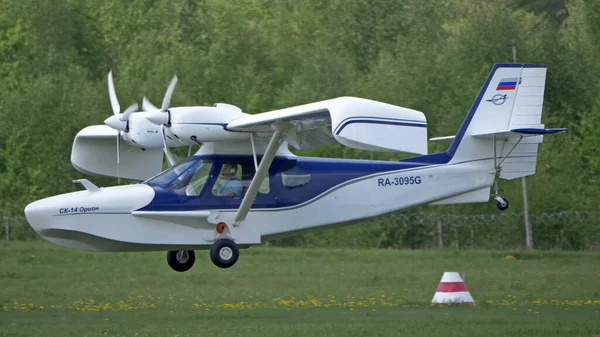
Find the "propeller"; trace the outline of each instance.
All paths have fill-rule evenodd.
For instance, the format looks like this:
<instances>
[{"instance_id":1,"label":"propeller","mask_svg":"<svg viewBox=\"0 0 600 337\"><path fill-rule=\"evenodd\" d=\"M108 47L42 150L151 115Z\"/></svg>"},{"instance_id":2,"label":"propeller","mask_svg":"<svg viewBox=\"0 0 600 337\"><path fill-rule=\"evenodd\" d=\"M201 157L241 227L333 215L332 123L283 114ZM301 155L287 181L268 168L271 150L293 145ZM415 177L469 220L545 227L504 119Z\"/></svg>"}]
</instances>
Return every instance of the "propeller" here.
<instances>
[{"instance_id":1,"label":"propeller","mask_svg":"<svg viewBox=\"0 0 600 337\"><path fill-rule=\"evenodd\" d=\"M172 95L178 80L176 74L171 81L164 96L162 104L160 110L156 107L144 96L142 107L142 111L150 112L145 116L149 121L155 124L170 127L171 123L171 114L168 108L169 108Z\"/></svg>"},{"instance_id":2,"label":"propeller","mask_svg":"<svg viewBox=\"0 0 600 337\"><path fill-rule=\"evenodd\" d=\"M138 103L131 104L121 115L120 110L120 105L116 95L113 78L111 69L108 75L108 86L110 102L114 115L109 117L103 122L108 126L118 131L117 134L117 176L119 184L120 182L120 139L122 135L122 132L129 132L129 119L132 113L138 110Z\"/></svg>"},{"instance_id":3,"label":"propeller","mask_svg":"<svg viewBox=\"0 0 600 337\"><path fill-rule=\"evenodd\" d=\"M167 89L160 109L155 106L145 97L143 98L142 107L143 111L147 112L146 117L150 122L161 126L161 135L163 143L163 150L170 165L173 166L178 161L176 157L167 146L165 135L165 127L171 127L171 112L168 110L169 108L172 95L178 80L176 74L172 79Z\"/></svg>"}]
</instances>

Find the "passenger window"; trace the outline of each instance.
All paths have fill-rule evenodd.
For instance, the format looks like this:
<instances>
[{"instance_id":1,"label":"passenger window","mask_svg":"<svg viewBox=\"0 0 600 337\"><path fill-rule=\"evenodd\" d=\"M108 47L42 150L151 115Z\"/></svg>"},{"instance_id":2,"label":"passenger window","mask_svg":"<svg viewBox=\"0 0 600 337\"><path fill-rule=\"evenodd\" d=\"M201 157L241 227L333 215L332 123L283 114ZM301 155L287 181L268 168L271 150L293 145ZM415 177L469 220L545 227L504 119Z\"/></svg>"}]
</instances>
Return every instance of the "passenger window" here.
<instances>
[{"instance_id":1,"label":"passenger window","mask_svg":"<svg viewBox=\"0 0 600 337\"><path fill-rule=\"evenodd\" d=\"M259 188L259 193L264 194L268 194L270 190L270 181L268 173L266 176L261 183L261 184Z\"/></svg>"},{"instance_id":2,"label":"passenger window","mask_svg":"<svg viewBox=\"0 0 600 337\"><path fill-rule=\"evenodd\" d=\"M286 170L281 173L282 181L285 188L291 189L299 187L305 185L311 181L311 176L309 172L303 168L297 165L296 165Z\"/></svg>"},{"instance_id":3,"label":"passenger window","mask_svg":"<svg viewBox=\"0 0 600 337\"><path fill-rule=\"evenodd\" d=\"M255 174L255 172L249 172L251 173L242 175L243 193L245 195L248 189ZM270 182L269 175L267 175L263 180L260 185L259 188L258 193L263 194L268 194L270 190Z\"/></svg>"}]
</instances>

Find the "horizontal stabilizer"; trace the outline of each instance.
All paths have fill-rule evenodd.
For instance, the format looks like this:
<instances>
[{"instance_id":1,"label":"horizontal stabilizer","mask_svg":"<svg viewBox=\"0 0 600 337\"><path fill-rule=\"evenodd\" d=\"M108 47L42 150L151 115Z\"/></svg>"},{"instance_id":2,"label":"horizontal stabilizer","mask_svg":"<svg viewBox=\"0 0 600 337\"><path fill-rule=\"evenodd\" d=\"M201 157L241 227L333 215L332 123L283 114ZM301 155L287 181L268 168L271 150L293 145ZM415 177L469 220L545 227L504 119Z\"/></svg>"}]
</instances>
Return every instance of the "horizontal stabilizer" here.
<instances>
[{"instance_id":1,"label":"horizontal stabilizer","mask_svg":"<svg viewBox=\"0 0 600 337\"><path fill-rule=\"evenodd\" d=\"M472 137L483 138L493 138L494 136L498 138L510 138L522 136L523 137L530 137L556 133L561 132L567 130L566 128L554 128L550 129L538 128L519 128L515 129L507 130L493 132L489 132L478 134L473 134Z\"/></svg>"},{"instance_id":2,"label":"horizontal stabilizer","mask_svg":"<svg viewBox=\"0 0 600 337\"><path fill-rule=\"evenodd\" d=\"M516 129L512 129L511 132L512 132L524 135L524 136L529 135L538 135L551 134L560 132L565 131L568 129L566 128L554 128L550 129L536 128L520 128Z\"/></svg>"},{"instance_id":3,"label":"horizontal stabilizer","mask_svg":"<svg viewBox=\"0 0 600 337\"><path fill-rule=\"evenodd\" d=\"M437 137L428 139L433 142L450 142L454 140L455 136L456 135L451 135L453 136Z\"/></svg>"}]
</instances>

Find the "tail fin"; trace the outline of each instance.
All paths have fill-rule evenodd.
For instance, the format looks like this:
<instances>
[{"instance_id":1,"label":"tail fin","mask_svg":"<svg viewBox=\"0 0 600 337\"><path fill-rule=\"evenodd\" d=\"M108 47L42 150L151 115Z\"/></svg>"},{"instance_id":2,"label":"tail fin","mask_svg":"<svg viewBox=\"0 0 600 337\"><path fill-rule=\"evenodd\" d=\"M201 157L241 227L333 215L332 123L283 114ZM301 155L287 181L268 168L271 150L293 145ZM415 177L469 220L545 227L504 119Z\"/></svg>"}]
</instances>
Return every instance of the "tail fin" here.
<instances>
[{"instance_id":1,"label":"tail fin","mask_svg":"<svg viewBox=\"0 0 600 337\"><path fill-rule=\"evenodd\" d=\"M453 140L447 152L451 158L451 162L461 162L482 159L493 159L497 166L501 167L500 177L504 179L511 179L531 175L535 173L538 146L543 140L542 135L561 131L565 129L554 129L546 130L541 122L546 72L546 67L542 65L522 64L495 64L467 116Z\"/></svg>"}]
</instances>

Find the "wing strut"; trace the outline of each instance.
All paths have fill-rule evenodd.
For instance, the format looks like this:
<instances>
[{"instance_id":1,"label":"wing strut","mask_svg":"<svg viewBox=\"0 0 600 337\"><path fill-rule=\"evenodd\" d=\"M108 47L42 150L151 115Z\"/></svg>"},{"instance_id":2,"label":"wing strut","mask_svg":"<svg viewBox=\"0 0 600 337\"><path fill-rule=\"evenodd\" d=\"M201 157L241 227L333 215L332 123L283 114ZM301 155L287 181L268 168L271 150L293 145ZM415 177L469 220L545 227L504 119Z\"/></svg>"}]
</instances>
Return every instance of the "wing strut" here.
<instances>
[{"instance_id":1,"label":"wing strut","mask_svg":"<svg viewBox=\"0 0 600 337\"><path fill-rule=\"evenodd\" d=\"M245 219L250 208L256 197L259 188L262 182L268 173L268 170L275 156L277 150L284 139L282 130L275 125L275 131L262 158L245 196L244 197L236 215L233 226L238 227L241 222Z\"/></svg>"},{"instance_id":2,"label":"wing strut","mask_svg":"<svg viewBox=\"0 0 600 337\"><path fill-rule=\"evenodd\" d=\"M251 131L250 135L251 145L252 145L253 157L255 169L255 173L258 169L257 158L256 153L253 134Z\"/></svg>"}]
</instances>

